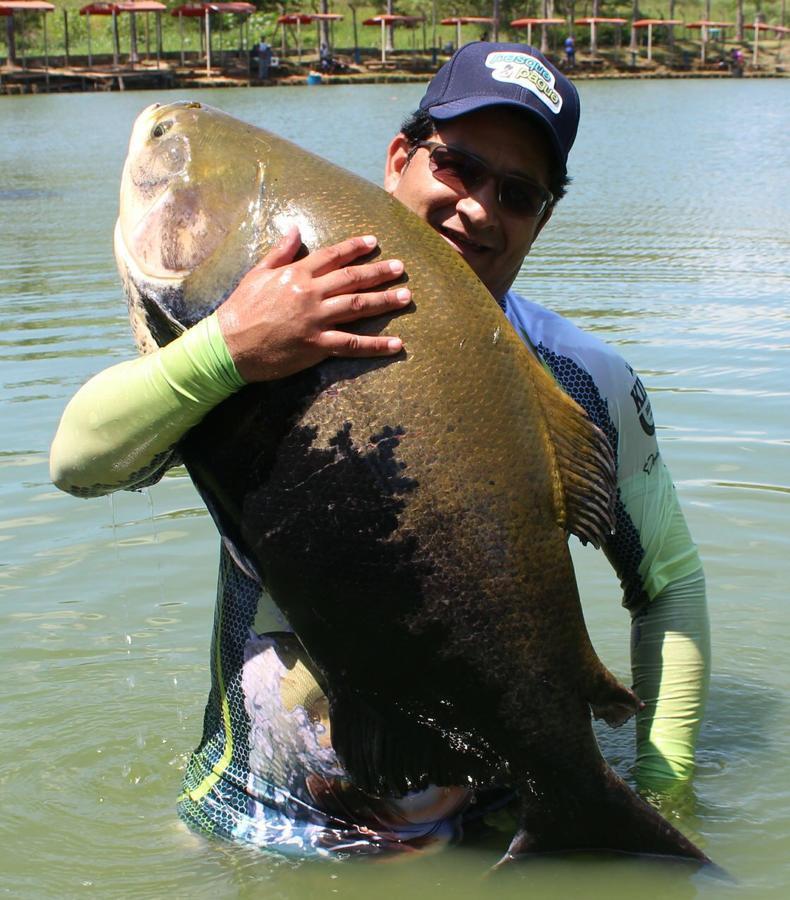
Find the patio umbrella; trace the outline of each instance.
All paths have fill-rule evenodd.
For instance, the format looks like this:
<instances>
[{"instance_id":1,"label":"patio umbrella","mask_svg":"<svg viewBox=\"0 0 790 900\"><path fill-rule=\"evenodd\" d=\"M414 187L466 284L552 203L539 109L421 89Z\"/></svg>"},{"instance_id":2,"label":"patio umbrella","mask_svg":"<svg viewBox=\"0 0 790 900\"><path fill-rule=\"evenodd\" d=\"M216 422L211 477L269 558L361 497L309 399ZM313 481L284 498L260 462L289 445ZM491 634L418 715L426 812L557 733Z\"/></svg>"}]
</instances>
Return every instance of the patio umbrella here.
<instances>
[{"instance_id":1,"label":"patio umbrella","mask_svg":"<svg viewBox=\"0 0 790 900\"><path fill-rule=\"evenodd\" d=\"M441 20L440 24L445 25L456 25L456 49L461 48L461 26L468 24L495 24L495 19L491 17L463 16L446 18Z\"/></svg>"},{"instance_id":2,"label":"patio umbrella","mask_svg":"<svg viewBox=\"0 0 790 900\"><path fill-rule=\"evenodd\" d=\"M696 29L700 30L701 38L700 60L703 64L706 60L706 53L709 30L711 28L717 28L723 31L726 28L734 27L734 23L708 20L701 20L686 24L686 29Z\"/></svg>"},{"instance_id":3,"label":"patio umbrella","mask_svg":"<svg viewBox=\"0 0 790 900\"><path fill-rule=\"evenodd\" d=\"M86 16L88 47L88 68L92 68L91 39L90 15L112 16L113 46L113 66L117 68L119 64L119 57L120 51L118 30L117 23L117 14L118 10L116 5L106 2L94 2L83 7L79 10L79 14Z\"/></svg>"},{"instance_id":4,"label":"patio umbrella","mask_svg":"<svg viewBox=\"0 0 790 900\"><path fill-rule=\"evenodd\" d=\"M169 15L178 17L179 21L180 53L180 65L185 66L184 43L183 17L194 18L200 18L201 20L205 17L205 13L203 4L193 3L189 4L183 4L171 10Z\"/></svg>"},{"instance_id":5,"label":"patio umbrella","mask_svg":"<svg viewBox=\"0 0 790 900\"><path fill-rule=\"evenodd\" d=\"M381 62L386 63L386 29L388 25L399 25L414 26L418 23L423 21L423 17L388 14L382 14L370 18L363 21L363 25L370 26L375 26L380 25L381 31Z\"/></svg>"},{"instance_id":6,"label":"patio umbrella","mask_svg":"<svg viewBox=\"0 0 790 900\"><path fill-rule=\"evenodd\" d=\"M683 24L682 20L670 19L642 19L632 22L635 29L647 27L647 59L652 61L652 30L654 26L669 26Z\"/></svg>"},{"instance_id":7,"label":"patio umbrella","mask_svg":"<svg viewBox=\"0 0 790 900\"><path fill-rule=\"evenodd\" d=\"M240 25L240 48L243 44L243 37L244 21L248 21L250 15L258 10L252 3L246 2L212 2L203 5L209 7L209 13L226 14L234 14L246 17ZM222 32L220 29L220 54L222 51Z\"/></svg>"},{"instance_id":8,"label":"patio umbrella","mask_svg":"<svg viewBox=\"0 0 790 900\"><path fill-rule=\"evenodd\" d=\"M790 33L790 28L766 24L755 19L754 23L743 26L754 31L753 52L753 59L752 64L755 69L757 67L759 36L759 31L773 31L779 34L785 34Z\"/></svg>"},{"instance_id":9,"label":"patio umbrella","mask_svg":"<svg viewBox=\"0 0 790 900\"><path fill-rule=\"evenodd\" d=\"M334 50L333 29L333 22L343 19L343 15L336 13L314 13L312 16L313 21L320 23L324 22L329 24L330 28L328 32L328 43L330 50Z\"/></svg>"},{"instance_id":10,"label":"patio umbrella","mask_svg":"<svg viewBox=\"0 0 790 900\"><path fill-rule=\"evenodd\" d=\"M157 20L157 33L161 39L161 12L166 9L165 4L152 0L124 0L114 5L118 12L127 12L130 16L130 50L129 61L132 66L137 62L137 47L136 14L156 12ZM157 40L157 69L160 63L160 50L161 40Z\"/></svg>"},{"instance_id":11,"label":"patio umbrella","mask_svg":"<svg viewBox=\"0 0 790 900\"><path fill-rule=\"evenodd\" d=\"M284 41L285 37L285 25L296 25L297 31L297 51L299 64L301 61L302 52L301 37L301 24L310 24L314 18L314 14L293 13L284 15L278 17L276 21L283 26L283 49L285 45Z\"/></svg>"},{"instance_id":12,"label":"patio umbrella","mask_svg":"<svg viewBox=\"0 0 790 900\"><path fill-rule=\"evenodd\" d=\"M5 15L9 16L8 29L8 48L7 61L9 65L14 64L15 60L14 21L13 12L35 11L42 13L44 51L45 65L45 78L48 89L49 83L47 24L46 13L52 12L55 8L53 4L39 0L3 0L0 4L0 10Z\"/></svg>"},{"instance_id":13,"label":"patio umbrella","mask_svg":"<svg viewBox=\"0 0 790 900\"><path fill-rule=\"evenodd\" d=\"M547 26L554 25L564 25L566 20L561 18L539 18L534 17L530 18L523 18L515 20L510 23L512 28L527 28L527 44L532 44L532 27L535 25Z\"/></svg>"},{"instance_id":14,"label":"patio umbrella","mask_svg":"<svg viewBox=\"0 0 790 900\"><path fill-rule=\"evenodd\" d=\"M597 47L596 30L598 24L613 24L620 26L626 23L626 19L614 17L583 17L575 20L575 24L585 25L589 25L590 29L590 55L594 57L597 53Z\"/></svg>"}]
</instances>

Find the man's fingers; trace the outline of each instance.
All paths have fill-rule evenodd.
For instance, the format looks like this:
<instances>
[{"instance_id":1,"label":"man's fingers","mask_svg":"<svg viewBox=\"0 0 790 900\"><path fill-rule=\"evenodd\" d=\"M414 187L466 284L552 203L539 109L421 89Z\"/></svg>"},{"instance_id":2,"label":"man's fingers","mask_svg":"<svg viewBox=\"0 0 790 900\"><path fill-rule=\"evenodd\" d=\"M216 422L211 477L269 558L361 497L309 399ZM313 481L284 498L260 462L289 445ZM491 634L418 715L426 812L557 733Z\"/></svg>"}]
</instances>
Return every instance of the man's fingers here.
<instances>
[{"instance_id":1,"label":"man's fingers","mask_svg":"<svg viewBox=\"0 0 790 900\"><path fill-rule=\"evenodd\" d=\"M274 269L291 263L301 247L301 236L297 225L292 225L286 232L280 240L260 261L256 267L266 269Z\"/></svg>"},{"instance_id":2,"label":"man's fingers","mask_svg":"<svg viewBox=\"0 0 790 900\"><path fill-rule=\"evenodd\" d=\"M354 266L346 266L323 276L320 280L320 286L323 296L331 298L366 290L395 280L403 274L404 268L403 263L399 260L383 260Z\"/></svg>"},{"instance_id":3,"label":"man's fingers","mask_svg":"<svg viewBox=\"0 0 790 900\"><path fill-rule=\"evenodd\" d=\"M302 262L315 277L320 276L336 270L371 252L377 245L377 238L372 235L364 235L351 238L334 245L327 246L312 253Z\"/></svg>"},{"instance_id":4,"label":"man's fingers","mask_svg":"<svg viewBox=\"0 0 790 900\"><path fill-rule=\"evenodd\" d=\"M408 305L411 300L411 291L406 287L375 292L361 292L332 298L322 303L322 313L327 324L343 324L352 322L358 319L379 315L401 309Z\"/></svg>"},{"instance_id":5,"label":"man's fingers","mask_svg":"<svg viewBox=\"0 0 790 900\"><path fill-rule=\"evenodd\" d=\"M340 331L327 331L322 333L317 343L329 356L350 357L372 357L393 355L403 349L403 344L400 338L388 336L372 336L352 334Z\"/></svg>"}]
</instances>

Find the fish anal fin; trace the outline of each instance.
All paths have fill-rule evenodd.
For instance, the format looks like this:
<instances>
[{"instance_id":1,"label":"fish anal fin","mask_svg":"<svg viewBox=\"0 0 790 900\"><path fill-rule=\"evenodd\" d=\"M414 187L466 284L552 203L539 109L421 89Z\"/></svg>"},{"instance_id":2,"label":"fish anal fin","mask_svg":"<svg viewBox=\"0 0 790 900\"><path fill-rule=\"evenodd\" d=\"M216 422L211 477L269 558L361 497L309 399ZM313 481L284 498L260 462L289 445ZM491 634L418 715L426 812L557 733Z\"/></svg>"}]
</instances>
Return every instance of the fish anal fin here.
<instances>
[{"instance_id":1,"label":"fish anal fin","mask_svg":"<svg viewBox=\"0 0 790 900\"><path fill-rule=\"evenodd\" d=\"M559 524L567 531L574 534L585 544L589 542L598 548L614 530L614 507L616 495L616 464L614 452L606 436L590 419L582 407L560 389L549 374L539 364L533 367L533 378L539 401L543 408L549 446L555 461L555 500Z\"/></svg>"},{"instance_id":2,"label":"fish anal fin","mask_svg":"<svg viewBox=\"0 0 790 900\"><path fill-rule=\"evenodd\" d=\"M596 677L588 682L587 699L595 719L602 719L609 725L617 728L643 708L644 704L633 691L624 685L607 669L599 662L597 668Z\"/></svg>"}]
</instances>

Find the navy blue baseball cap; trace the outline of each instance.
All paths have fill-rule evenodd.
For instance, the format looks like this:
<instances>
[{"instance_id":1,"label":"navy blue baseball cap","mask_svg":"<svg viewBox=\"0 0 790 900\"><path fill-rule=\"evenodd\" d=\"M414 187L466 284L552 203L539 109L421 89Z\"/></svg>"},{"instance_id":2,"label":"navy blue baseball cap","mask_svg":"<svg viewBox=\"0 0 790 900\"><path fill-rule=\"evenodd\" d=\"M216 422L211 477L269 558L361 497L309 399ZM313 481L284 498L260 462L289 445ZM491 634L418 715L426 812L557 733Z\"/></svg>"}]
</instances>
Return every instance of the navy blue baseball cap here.
<instances>
[{"instance_id":1,"label":"navy blue baseball cap","mask_svg":"<svg viewBox=\"0 0 790 900\"><path fill-rule=\"evenodd\" d=\"M435 120L448 120L487 107L496 105L507 106L522 110L543 127L563 167L567 166L567 158L576 136L580 112L579 96L575 87L544 55L530 45L513 43L492 43L481 41L462 46L440 69L430 83L419 105Z\"/></svg>"}]
</instances>

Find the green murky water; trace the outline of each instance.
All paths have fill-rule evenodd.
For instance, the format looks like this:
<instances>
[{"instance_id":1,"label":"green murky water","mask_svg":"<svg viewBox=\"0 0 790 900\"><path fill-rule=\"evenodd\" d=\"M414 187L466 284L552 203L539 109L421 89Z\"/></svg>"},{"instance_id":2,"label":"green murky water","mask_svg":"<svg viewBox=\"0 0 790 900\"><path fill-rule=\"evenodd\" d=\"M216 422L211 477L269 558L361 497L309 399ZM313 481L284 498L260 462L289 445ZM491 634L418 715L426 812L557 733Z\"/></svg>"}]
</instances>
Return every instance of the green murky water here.
<instances>
[{"instance_id":1,"label":"green murky water","mask_svg":"<svg viewBox=\"0 0 790 900\"><path fill-rule=\"evenodd\" d=\"M790 620L787 609L790 549L790 303L788 293L790 118L786 82L716 82L582 84L583 120L573 166L574 184L519 278L519 289L614 343L640 372L651 394L664 452L706 565L713 631L714 673L693 798L676 817L736 879L734 885L647 860L541 859L484 880L496 848L456 848L414 863L292 864L247 849L206 842L189 834L175 817L174 804L185 761L201 732L217 553L215 530L186 477L174 475L149 492L83 502L58 493L47 480L47 447L66 399L92 372L134 354L110 247L120 170L133 117L155 97L150 94L43 96L0 101L0 653L3 669L0 841L0 892L25 897L427 897L783 897L790 881ZM421 95L418 85L226 91L191 95L270 128L377 180L385 144ZM585 609L599 654L614 670L627 677L628 622L613 575L598 553L574 548ZM629 726L619 733L600 732L605 753L626 777L634 754Z\"/></svg>"}]
</instances>

